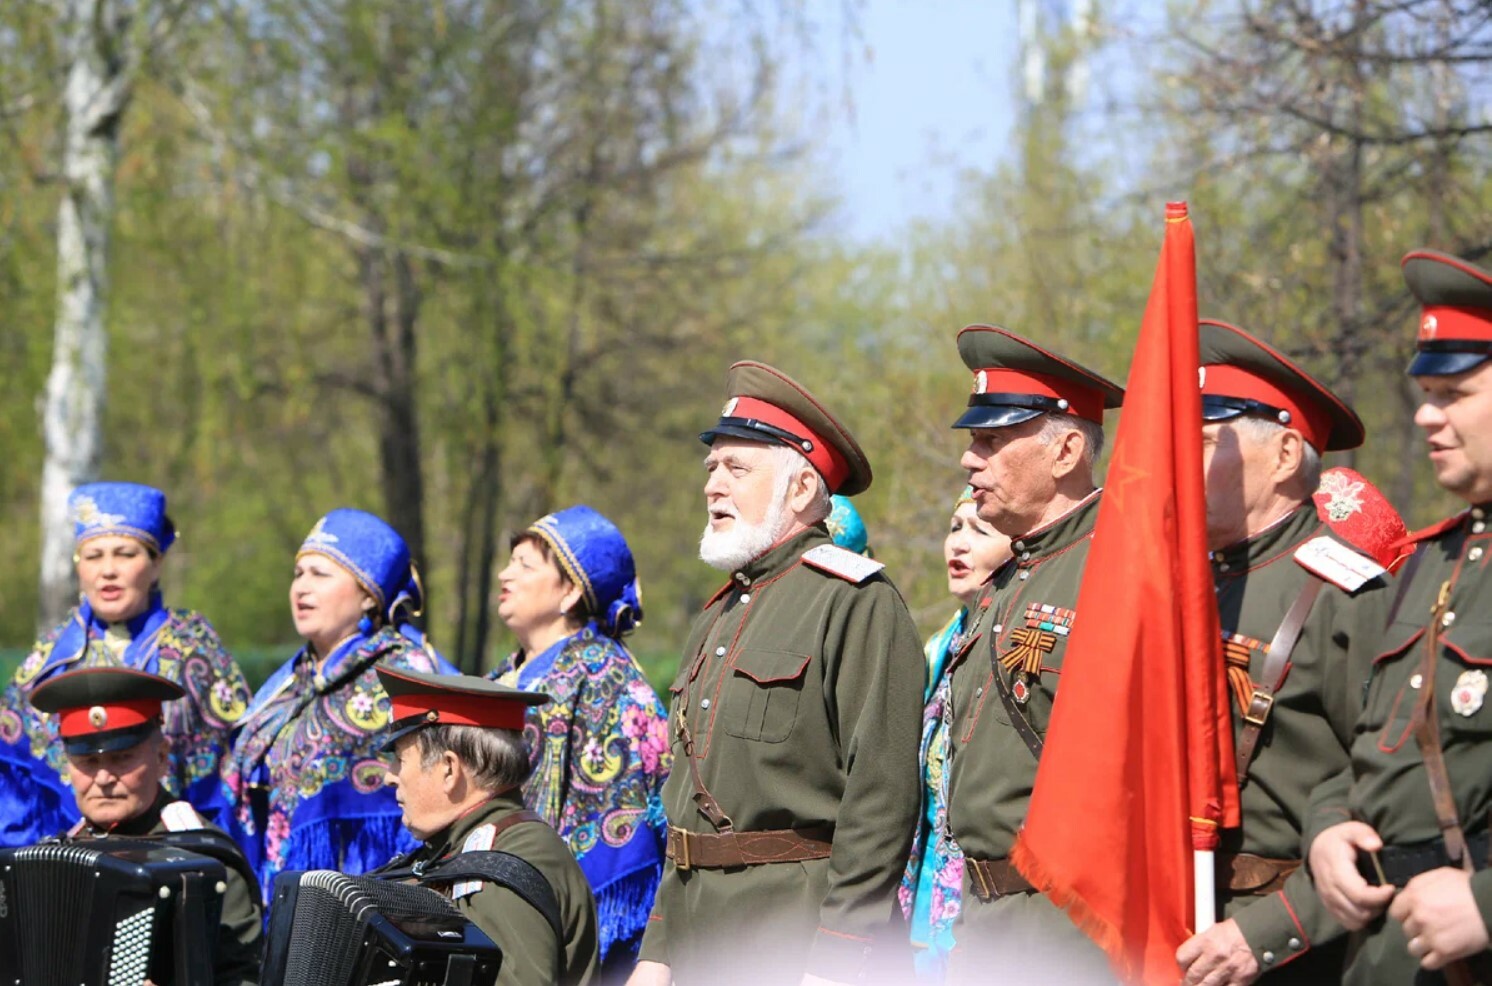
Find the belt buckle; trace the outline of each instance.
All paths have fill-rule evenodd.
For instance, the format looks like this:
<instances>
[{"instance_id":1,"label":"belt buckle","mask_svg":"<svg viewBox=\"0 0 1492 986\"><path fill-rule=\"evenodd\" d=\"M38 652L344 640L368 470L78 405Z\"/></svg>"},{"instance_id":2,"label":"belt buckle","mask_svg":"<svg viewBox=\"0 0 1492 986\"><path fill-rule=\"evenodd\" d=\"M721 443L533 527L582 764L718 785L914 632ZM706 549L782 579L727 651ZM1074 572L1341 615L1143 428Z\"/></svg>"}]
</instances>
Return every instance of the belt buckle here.
<instances>
[{"instance_id":1,"label":"belt buckle","mask_svg":"<svg viewBox=\"0 0 1492 986\"><path fill-rule=\"evenodd\" d=\"M1262 728L1269 715L1275 700L1274 695L1261 689L1255 688L1252 694L1248 709L1244 711L1243 718L1246 722L1258 728Z\"/></svg>"},{"instance_id":2,"label":"belt buckle","mask_svg":"<svg viewBox=\"0 0 1492 986\"><path fill-rule=\"evenodd\" d=\"M674 861L677 870L686 871L692 870L692 862L690 858L689 833L681 827L675 826L670 826L670 836L675 839L674 846L675 846Z\"/></svg>"}]
</instances>

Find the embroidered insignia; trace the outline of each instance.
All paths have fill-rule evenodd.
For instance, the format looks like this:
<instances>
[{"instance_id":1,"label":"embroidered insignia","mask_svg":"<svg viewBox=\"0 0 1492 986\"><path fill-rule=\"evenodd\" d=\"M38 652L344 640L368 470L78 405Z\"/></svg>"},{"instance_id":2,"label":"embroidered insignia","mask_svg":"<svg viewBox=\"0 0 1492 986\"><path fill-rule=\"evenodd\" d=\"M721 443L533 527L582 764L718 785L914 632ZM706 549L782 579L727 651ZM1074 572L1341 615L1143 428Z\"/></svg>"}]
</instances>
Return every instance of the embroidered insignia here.
<instances>
[{"instance_id":1,"label":"embroidered insignia","mask_svg":"<svg viewBox=\"0 0 1492 986\"><path fill-rule=\"evenodd\" d=\"M732 417L738 402L738 398L732 397L724 405L721 412L721 417Z\"/></svg>"},{"instance_id":2,"label":"embroidered insignia","mask_svg":"<svg viewBox=\"0 0 1492 986\"><path fill-rule=\"evenodd\" d=\"M461 851L463 853L469 852L488 851L492 849L495 838L495 825L487 823L472 831L464 840ZM478 892L482 887L482 880L470 880L453 884L451 890L452 899L457 900Z\"/></svg>"},{"instance_id":3,"label":"embroidered insignia","mask_svg":"<svg viewBox=\"0 0 1492 986\"><path fill-rule=\"evenodd\" d=\"M1422 340L1431 340L1435 339L1438 331L1438 321L1436 316L1432 314L1427 314L1422 319L1419 338Z\"/></svg>"},{"instance_id":4,"label":"embroidered insignia","mask_svg":"<svg viewBox=\"0 0 1492 986\"><path fill-rule=\"evenodd\" d=\"M72 511L73 520L85 528L109 527L121 524L126 518L122 515L108 514L101 512L93 498L85 495L75 498Z\"/></svg>"},{"instance_id":5,"label":"embroidered insignia","mask_svg":"<svg viewBox=\"0 0 1492 986\"><path fill-rule=\"evenodd\" d=\"M304 544L319 544L328 545L337 543L339 538L324 529L326 517L322 517L305 537Z\"/></svg>"},{"instance_id":6,"label":"embroidered insignia","mask_svg":"<svg viewBox=\"0 0 1492 986\"><path fill-rule=\"evenodd\" d=\"M1199 389L1205 387L1206 373L1206 366L1201 366L1198 370Z\"/></svg>"},{"instance_id":7,"label":"embroidered insignia","mask_svg":"<svg viewBox=\"0 0 1492 986\"><path fill-rule=\"evenodd\" d=\"M983 394L987 392L988 382L987 372L981 369L976 375L974 392L977 394Z\"/></svg>"},{"instance_id":8,"label":"embroidered insignia","mask_svg":"<svg viewBox=\"0 0 1492 986\"><path fill-rule=\"evenodd\" d=\"M161 818L168 831L176 832L187 831L196 831L205 828L203 821L190 803L185 801L177 801L169 804L162 810Z\"/></svg>"},{"instance_id":9,"label":"embroidered insignia","mask_svg":"<svg viewBox=\"0 0 1492 986\"><path fill-rule=\"evenodd\" d=\"M1031 693L1030 688L1025 679L1019 677L1013 682L1011 689L1014 700L1019 704L1024 705L1028 702Z\"/></svg>"},{"instance_id":10,"label":"embroidered insignia","mask_svg":"<svg viewBox=\"0 0 1492 986\"><path fill-rule=\"evenodd\" d=\"M1329 471L1322 478L1319 491L1326 495L1325 509L1331 522L1339 523L1362 511L1365 483L1353 480L1339 472Z\"/></svg>"},{"instance_id":11,"label":"embroidered insignia","mask_svg":"<svg viewBox=\"0 0 1492 986\"><path fill-rule=\"evenodd\" d=\"M1035 675L1040 673L1042 657L1055 649L1058 638L1055 633L1031 627L1017 627L1011 633L1012 648L1000 658L1003 665L1014 672Z\"/></svg>"},{"instance_id":12,"label":"embroidered insignia","mask_svg":"<svg viewBox=\"0 0 1492 986\"><path fill-rule=\"evenodd\" d=\"M1461 672L1451 692L1451 703L1453 711L1464 717L1473 716L1481 709L1488 686L1488 678L1485 672L1479 669L1472 669Z\"/></svg>"},{"instance_id":13,"label":"embroidered insignia","mask_svg":"<svg viewBox=\"0 0 1492 986\"><path fill-rule=\"evenodd\" d=\"M96 729L103 729L106 725L108 721L108 715L107 711L104 707L96 705L90 708L88 715L89 723Z\"/></svg>"},{"instance_id":14,"label":"embroidered insignia","mask_svg":"<svg viewBox=\"0 0 1492 986\"><path fill-rule=\"evenodd\" d=\"M837 576L854 584L859 584L884 568L884 563L871 559L833 544L822 544L802 554L802 560L810 566Z\"/></svg>"}]
</instances>

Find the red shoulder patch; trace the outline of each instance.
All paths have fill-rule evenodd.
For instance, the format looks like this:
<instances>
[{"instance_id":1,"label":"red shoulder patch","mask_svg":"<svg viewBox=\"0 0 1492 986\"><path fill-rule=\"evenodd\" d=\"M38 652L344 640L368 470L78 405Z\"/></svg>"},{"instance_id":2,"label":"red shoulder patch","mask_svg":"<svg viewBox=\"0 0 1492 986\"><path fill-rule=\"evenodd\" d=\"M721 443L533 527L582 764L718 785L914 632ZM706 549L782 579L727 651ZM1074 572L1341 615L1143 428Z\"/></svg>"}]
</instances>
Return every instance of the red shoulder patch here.
<instances>
[{"instance_id":1,"label":"red shoulder patch","mask_svg":"<svg viewBox=\"0 0 1492 986\"><path fill-rule=\"evenodd\" d=\"M1390 571L1395 571L1409 554L1399 547L1407 536L1407 526L1395 508L1371 482L1353 470L1338 467L1323 471L1318 489L1312 496L1319 518L1330 527L1333 534Z\"/></svg>"}]
</instances>

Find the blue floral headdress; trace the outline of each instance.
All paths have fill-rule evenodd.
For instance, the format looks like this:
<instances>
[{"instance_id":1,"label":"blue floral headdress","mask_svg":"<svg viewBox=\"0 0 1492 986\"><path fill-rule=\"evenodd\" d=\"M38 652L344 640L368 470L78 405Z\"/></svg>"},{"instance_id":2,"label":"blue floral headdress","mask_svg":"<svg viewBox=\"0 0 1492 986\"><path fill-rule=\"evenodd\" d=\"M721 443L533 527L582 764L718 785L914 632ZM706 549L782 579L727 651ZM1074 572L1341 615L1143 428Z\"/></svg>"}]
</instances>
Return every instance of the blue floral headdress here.
<instances>
[{"instance_id":1,"label":"blue floral headdress","mask_svg":"<svg viewBox=\"0 0 1492 986\"><path fill-rule=\"evenodd\" d=\"M834 543L841 547L862 555L868 554L868 532L858 511L847 497L836 494L831 497L832 507L831 512L825 522Z\"/></svg>"},{"instance_id":2,"label":"blue floral headdress","mask_svg":"<svg viewBox=\"0 0 1492 986\"><path fill-rule=\"evenodd\" d=\"M400 622L396 615L401 608L407 608L409 615L418 615L423 605L423 590L403 538L389 524L371 513L349 508L338 508L320 518L305 538L297 554L297 558L309 553L323 554L348 571L374 600L379 611L396 625Z\"/></svg>"},{"instance_id":3,"label":"blue floral headdress","mask_svg":"<svg viewBox=\"0 0 1492 986\"><path fill-rule=\"evenodd\" d=\"M163 554L176 539L176 531L166 512L166 497L162 491L146 485L122 482L99 482L78 486L69 498L69 514L74 523L75 542L80 544L91 538L114 535L129 536L141 542L158 554Z\"/></svg>"},{"instance_id":4,"label":"blue floral headdress","mask_svg":"<svg viewBox=\"0 0 1492 986\"><path fill-rule=\"evenodd\" d=\"M607 635L617 639L641 623L643 615L639 584L631 551L619 529L607 518L589 506L578 505L545 516L529 527L526 532L536 536L549 546L561 571L583 592L588 606Z\"/></svg>"}]
</instances>

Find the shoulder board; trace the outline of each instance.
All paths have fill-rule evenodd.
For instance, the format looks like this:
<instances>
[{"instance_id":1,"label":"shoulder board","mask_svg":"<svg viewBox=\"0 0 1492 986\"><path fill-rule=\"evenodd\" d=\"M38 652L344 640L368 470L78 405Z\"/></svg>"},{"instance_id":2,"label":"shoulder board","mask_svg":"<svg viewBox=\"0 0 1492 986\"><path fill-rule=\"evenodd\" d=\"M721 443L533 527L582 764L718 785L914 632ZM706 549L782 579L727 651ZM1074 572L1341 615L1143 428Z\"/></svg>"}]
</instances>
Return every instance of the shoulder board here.
<instances>
[{"instance_id":1,"label":"shoulder board","mask_svg":"<svg viewBox=\"0 0 1492 986\"><path fill-rule=\"evenodd\" d=\"M1455 515L1422 529L1410 533L1400 543L1406 546L1433 539L1458 527L1465 519L1467 511L1461 511Z\"/></svg>"},{"instance_id":2,"label":"shoulder board","mask_svg":"<svg viewBox=\"0 0 1492 986\"><path fill-rule=\"evenodd\" d=\"M1348 593L1355 592L1369 581L1386 573L1387 569L1370 558L1330 537L1320 536L1309 540L1295 552L1294 558L1303 567L1324 580L1341 588Z\"/></svg>"},{"instance_id":3,"label":"shoulder board","mask_svg":"<svg viewBox=\"0 0 1492 986\"><path fill-rule=\"evenodd\" d=\"M489 822L478 827L468 834L462 845L461 853L490 851L495 842L496 826ZM456 882L451 888L452 900L458 900L482 890L483 883L479 879Z\"/></svg>"},{"instance_id":4,"label":"shoulder board","mask_svg":"<svg viewBox=\"0 0 1492 986\"><path fill-rule=\"evenodd\" d=\"M861 584L886 566L882 563L832 544L822 544L806 552L801 556L803 562L815 568L855 584Z\"/></svg>"},{"instance_id":5,"label":"shoulder board","mask_svg":"<svg viewBox=\"0 0 1492 986\"><path fill-rule=\"evenodd\" d=\"M80 838L88 828L88 822L86 818L81 818L66 832L66 837L70 839Z\"/></svg>"},{"instance_id":6,"label":"shoulder board","mask_svg":"<svg viewBox=\"0 0 1492 986\"><path fill-rule=\"evenodd\" d=\"M162 810L161 819L168 831L175 832L194 831L204 829L205 823L190 803L185 801L176 801L169 804Z\"/></svg>"}]
</instances>

